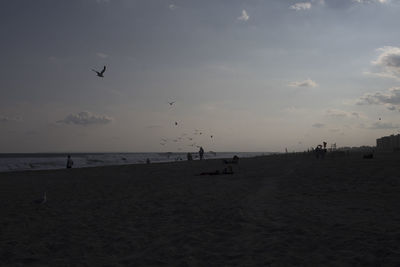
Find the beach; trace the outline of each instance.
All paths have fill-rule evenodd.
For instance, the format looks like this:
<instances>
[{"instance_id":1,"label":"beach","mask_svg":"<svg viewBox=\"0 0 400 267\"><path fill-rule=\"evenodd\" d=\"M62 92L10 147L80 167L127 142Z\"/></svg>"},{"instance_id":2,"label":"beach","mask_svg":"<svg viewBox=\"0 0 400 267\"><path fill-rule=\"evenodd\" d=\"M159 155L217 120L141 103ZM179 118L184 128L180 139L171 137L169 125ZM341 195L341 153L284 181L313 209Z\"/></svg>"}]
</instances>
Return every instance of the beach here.
<instances>
[{"instance_id":1,"label":"beach","mask_svg":"<svg viewBox=\"0 0 400 267\"><path fill-rule=\"evenodd\" d=\"M400 186L399 167L400 153L375 154L373 159L364 159L360 153L342 154L329 154L322 160L307 154L298 153L240 159L238 164L232 164L234 174L218 175L198 175L205 172L221 171L227 166L220 159L199 161L97 167L89 168L0 173L0 265L5 266L230 266L393 266L400 262ZM44 204L32 203L36 199L42 197L45 191L48 199Z\"/></svg>"}]
</instances>

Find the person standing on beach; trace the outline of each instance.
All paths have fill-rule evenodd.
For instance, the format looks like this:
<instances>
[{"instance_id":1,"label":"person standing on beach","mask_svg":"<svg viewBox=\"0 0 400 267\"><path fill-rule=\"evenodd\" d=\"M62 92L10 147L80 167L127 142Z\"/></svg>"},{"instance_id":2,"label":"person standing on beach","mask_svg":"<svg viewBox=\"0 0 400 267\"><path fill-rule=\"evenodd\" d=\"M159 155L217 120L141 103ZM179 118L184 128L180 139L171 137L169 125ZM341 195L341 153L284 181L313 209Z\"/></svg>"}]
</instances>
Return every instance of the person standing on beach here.
<instances>
[{"instance_id":1,"label":"person standing on beach","mask_svg":"<svg viewBox=\"0 0 400 267\"><path fill-rule=\"evenodd\" d=\"M73 160L72 160L70 155L68 155L67 160L66 168L72 168L73 162Z\"/></svg>"},{"instance_id":2,"label":"person standing on beach","mask_svg":"<svg viewBox=\"0 0 400 267\"><path fill-rule=\"evenodd\" d=\"M199 150L199 155L201 161L203 159L204 151L202 147L201 146Z\"/></svg>"}]
</instances>

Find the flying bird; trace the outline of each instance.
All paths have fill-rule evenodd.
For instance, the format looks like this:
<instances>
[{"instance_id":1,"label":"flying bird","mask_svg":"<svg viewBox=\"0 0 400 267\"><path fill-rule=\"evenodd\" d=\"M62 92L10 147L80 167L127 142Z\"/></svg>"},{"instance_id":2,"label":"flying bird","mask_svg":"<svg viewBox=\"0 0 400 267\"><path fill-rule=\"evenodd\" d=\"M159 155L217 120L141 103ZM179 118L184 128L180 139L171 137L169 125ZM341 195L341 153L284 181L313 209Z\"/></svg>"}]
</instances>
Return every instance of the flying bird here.
<instances>
[{"instance_id":1,"label":"flying bird","mask_svg":"<svg viewBox=\"0 0 400 267\"><path fill-rule=\"evenodd\" d=\"M177 101L171 101L173 102L169 102L167 103L171 106Z\"/></svg>"},{"instance_id":2,"label":"flying bird","mask_svg":"<svg viewBox=\"0 0 400 267\"><path fill-rule=\"evenodd\" d=\"M213 135L209 136L212 138L213 138Z\"/></svg>"},{"instance_id":3,"label":"flying bird","mask_svg":"<svg viewBox=\"0 0 400 267\"><path fill-rule=\"evenodd\" d=\"M42 198L34 200L34 203L38 204L42 204L46 203L47 200L46 193L45 191L44 194Z\"/></svg>"},{"instance_id":4,"label":"flying bird","mask_svg":"<svg viewBox=\"0 0 400 267\"><path fill-rule=\"evenodd\" d=\"M98 77L102 77L103 79L104 75L103 75L106 69L106 66L104 66L101 72L97 71L93 69L91 70L95 72L96 72L96 73Z\"/></svg>"},{"instance_id":5,"label":"flying bird","mask_svg":"<svg viewBox=\"0 0 400 267\"><path fill-rule=\"evenodd\" d=\"M176 121L175 123L176 127L178 124Z\"/></svg>"}]
</instances>

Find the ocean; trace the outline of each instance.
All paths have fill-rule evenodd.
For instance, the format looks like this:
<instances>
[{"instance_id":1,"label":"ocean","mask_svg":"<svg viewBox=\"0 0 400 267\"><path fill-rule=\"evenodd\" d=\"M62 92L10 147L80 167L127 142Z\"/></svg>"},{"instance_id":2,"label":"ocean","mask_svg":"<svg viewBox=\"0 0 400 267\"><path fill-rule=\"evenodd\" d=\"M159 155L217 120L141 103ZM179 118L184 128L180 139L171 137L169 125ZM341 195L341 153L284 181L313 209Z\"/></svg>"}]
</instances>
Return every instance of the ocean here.
<instances>
[{"instance_id":1,"label":"ocean","mask_svg":"<svg viewBox=\"0 0 400 267\"><path fill-rule=\"evenodd\" d=\"M70 153L72 159L74 163L73 168L91 167L113 165L140 164L145 164L147 159L149 159L151 163L164 162L168 162L186 160L186 156L187 152L183 153L163 152L165 153ZM2 153L0 156L0 172L9 172L31 170L60 169L66 168L67 157L68 153ZM226 158L231 158L236 154L239 158L250 157L272 154L268 152L206 152L204 155L205 159ZM198 160L198 153L192 153L193 159Z\"/></svg>"}]
</instances>

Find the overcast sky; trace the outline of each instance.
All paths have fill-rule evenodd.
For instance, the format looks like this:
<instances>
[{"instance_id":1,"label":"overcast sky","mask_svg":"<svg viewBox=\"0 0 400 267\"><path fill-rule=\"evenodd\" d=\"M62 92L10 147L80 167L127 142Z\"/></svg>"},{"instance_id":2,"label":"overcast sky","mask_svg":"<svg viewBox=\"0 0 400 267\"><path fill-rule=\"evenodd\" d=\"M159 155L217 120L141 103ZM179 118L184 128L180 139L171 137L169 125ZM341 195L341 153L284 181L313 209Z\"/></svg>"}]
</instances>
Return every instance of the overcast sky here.
<instances>
[{"instance_id":1,"label":"overcast sky","mask_svg":"<svg viewBox=\"0 0 400 267\"><path fill-rule=\"evenodd\" d=\"M305 1L271 0L5 0L0 2L0 51L3 63L0 67L0 152L94 152L197 151L196 145L203 145L206 151L266 151L303 150L326 141L341 146L375 145L375 139L385 135L400 133L400 43L399 26L400 2L393 0L317 0ZM105 64L107 68L103 78L98 77L91 69L101 70Z\"/></svg>"}]
</instances>

